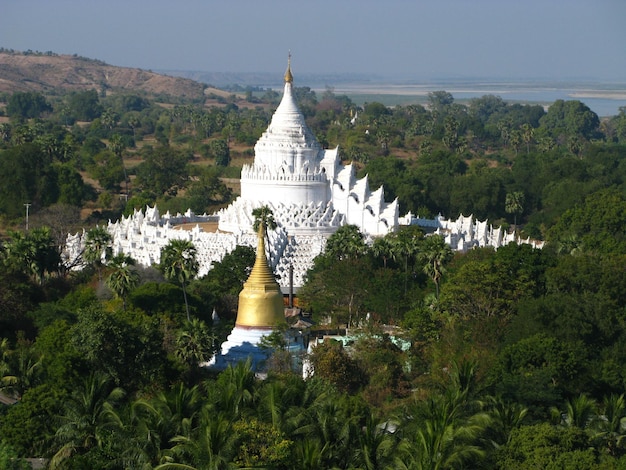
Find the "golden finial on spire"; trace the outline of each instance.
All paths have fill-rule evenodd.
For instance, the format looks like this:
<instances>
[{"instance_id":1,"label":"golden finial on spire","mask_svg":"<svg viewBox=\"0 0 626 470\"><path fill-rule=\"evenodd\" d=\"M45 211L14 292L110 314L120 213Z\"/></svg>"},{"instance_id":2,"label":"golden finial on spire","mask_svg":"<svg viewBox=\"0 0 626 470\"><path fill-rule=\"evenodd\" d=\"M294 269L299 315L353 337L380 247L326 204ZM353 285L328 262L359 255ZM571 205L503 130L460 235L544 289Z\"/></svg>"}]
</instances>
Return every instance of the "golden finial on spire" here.
<instances>
[{"instance_id":1,"label":"golden finial on spire","mask_svg":"<svg viewBox=\"0 0 626 470\"><path fill-rule=\"evenodd\" d=\"M292 83L293 81L293 76L291 70L291 53L289 50L288 59L288 64L287 69L285 73L284 79L286 83Z\"/></svg>"}]
</instances>

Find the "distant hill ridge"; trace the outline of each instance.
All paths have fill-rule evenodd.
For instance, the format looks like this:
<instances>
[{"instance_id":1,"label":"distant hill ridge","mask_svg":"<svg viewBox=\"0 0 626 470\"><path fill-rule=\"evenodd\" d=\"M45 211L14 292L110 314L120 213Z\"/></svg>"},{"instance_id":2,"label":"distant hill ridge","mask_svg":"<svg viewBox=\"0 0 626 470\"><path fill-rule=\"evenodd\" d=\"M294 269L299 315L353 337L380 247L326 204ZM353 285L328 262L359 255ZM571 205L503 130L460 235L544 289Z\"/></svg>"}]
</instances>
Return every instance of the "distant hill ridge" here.
<instances>
[{"instance_id":1,"label":"distant hill ridge","mask_svg":"<svg viewBox=\"0 0 626 470\"><path fill-rule=\"evenodd\" d=\"M74 55L58 55L51 53L28 53L0 51L0 92L21 92L30 91L45 92L55 90L79 91L93 89L100 90L104 89L113 91L130 90L193 99L202 99L204 88L202 84L190 79L165 75L136 68L121 67L109 65L103 62Z\"/></svg>"}]
</instances>

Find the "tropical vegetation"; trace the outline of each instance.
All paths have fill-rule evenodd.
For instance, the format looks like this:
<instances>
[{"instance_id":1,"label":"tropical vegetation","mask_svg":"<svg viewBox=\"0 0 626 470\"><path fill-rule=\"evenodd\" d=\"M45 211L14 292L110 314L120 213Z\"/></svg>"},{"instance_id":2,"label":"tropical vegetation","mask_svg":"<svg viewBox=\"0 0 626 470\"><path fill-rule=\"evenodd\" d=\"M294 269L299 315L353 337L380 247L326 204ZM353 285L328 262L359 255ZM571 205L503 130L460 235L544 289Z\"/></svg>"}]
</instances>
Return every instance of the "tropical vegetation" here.
<instances>
[{"instance_id":1,"label":"tropical vegetation","mask_svg":"<svg viewBox=\"0 0 626 470\"><path fill-rule=\"evenodd\" d=\"M161 210L211 212L230 202L241 165L252 160L252 146L266 127L279 96L271 90L253 90L207 105L138 94L79 91L68 94L17 93L0 95L0 338L0 390L4 404L0 405L0 468L27 468L25 458L42 457L55 469L221 469L225 468L320 469L626 469L626 164L626 110L601 119L580 101L557 101L549 107L512 103L490 95L460 103L445 91L430 93L428 104L387 107L378 102L358 106L347 97L302 87L294 90L307 120L323 145L341 145L346 162L353 162L373 186L384 184L386 199L398 197L402 210L425 216L470 214L547 243L542 250L514 243L496 250L481 247L466 253L453 253L440 237L411 226L371 241L354 226L344 226L328 240L326 252L317 258L297 299L315 322L308 339L348 331L344 341L324 341L306 358L316 373L307 379L285 368L287 351L278 336L265 341L278 360L268 361L268 378L260 381L244 362L219 373L203 367L230 331L237 310L237 296L254 262L254 249L239 247L198 278L196 246L180 239L163 248L159 265L148 269L115 252L103 223L157 202ZM66 263L61 252L67 233L85 228L87 241L78 270ZM267 210L259 210L255 219L269 226L275 221Z\"/></svg>"}]
</instances>

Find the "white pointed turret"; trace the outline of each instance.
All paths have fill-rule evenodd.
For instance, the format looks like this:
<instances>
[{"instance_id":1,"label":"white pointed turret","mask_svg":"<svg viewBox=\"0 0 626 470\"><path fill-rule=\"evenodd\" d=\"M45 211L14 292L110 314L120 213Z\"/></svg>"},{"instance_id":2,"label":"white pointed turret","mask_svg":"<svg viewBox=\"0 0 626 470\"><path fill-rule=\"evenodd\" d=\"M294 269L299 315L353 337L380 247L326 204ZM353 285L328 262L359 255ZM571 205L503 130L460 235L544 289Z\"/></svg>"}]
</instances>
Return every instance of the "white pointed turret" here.
<instances>
[{"instance_id":1,"label":"white pointed turret","mask_svg":"<svg viewBox=\"0 0 626 470\"><path fill-rule=\"evenodd\" d=\"M233 231L239 229L251 231L251 222L244 227L239 223L244 219L239 212L266 205L272 208L278 223L291 234L331 234L341 225L348 223L357 225L364 233L374 236L383 235L396 229L398 222L394 205L389 211L382 189L371 192L367 178L357 179L355 169L352 165L342 166L338 148L324 150L307 124L304 116L298 107L294 92L294 80L290 55L284 77L284 93L269 125L256 144L254 163L243 166L241 174L241 196L234 205L220 214L219 229Z\"/></svg>"},{"instance_id":2,"label":"white pointed turret","mask_svg":"<svg viewBox=\"0 0 626 470\"><path fill-rule=\"evenodd\" d=\"M326 171L321 165L325 152L306 123L305 117L298 108L293 92L293 77L290 58L285 76L284 93L267 129L255 145L255 159L253 165L243 165L241 177L241 194L243 198L263 203L283 203L286 199L295 204L325 203L330 200L330 191Z\"/></svg>"}]
</instances>

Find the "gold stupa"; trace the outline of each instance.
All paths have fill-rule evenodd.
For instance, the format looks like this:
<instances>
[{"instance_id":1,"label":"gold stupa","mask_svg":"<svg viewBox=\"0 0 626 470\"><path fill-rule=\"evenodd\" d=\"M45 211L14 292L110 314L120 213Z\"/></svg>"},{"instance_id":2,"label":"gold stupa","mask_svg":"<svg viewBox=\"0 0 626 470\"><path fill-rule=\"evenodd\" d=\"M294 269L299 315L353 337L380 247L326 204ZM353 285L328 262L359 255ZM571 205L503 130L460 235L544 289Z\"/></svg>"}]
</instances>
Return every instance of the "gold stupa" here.
<instances>
[{"instance_id":1,"label":"gold stupa","mask_svg":"<svg viewBox=\"0 0 626 470\"><path fill-rule=\"evenodd\" d=\"M236 326L246 328L272 328L285 323L283 297L279 285L276 281L265 256L265 226L261 222L258 233L258 243L255 263L248 279L244 284L243 289L239 295L239 304L236 322Z\"/></svg>"}]
</instances>

